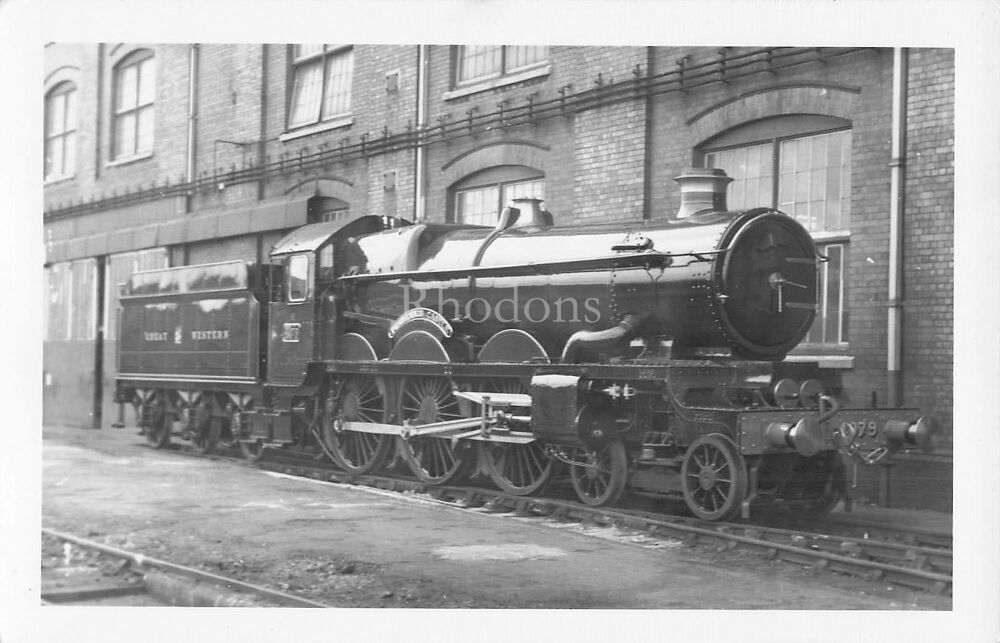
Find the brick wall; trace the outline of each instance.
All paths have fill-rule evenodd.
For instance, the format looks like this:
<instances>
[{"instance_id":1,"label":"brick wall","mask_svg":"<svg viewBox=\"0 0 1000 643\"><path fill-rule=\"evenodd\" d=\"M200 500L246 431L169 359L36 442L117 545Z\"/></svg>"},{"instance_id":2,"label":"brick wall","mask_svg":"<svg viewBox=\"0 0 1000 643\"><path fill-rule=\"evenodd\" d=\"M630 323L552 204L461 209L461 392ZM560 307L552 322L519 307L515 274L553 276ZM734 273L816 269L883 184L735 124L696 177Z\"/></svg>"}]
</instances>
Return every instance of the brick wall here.
<instances>
[{"instance_id":1,"label":"brick wall","mask_svg":"<svg viewBox=\"0 0 1000 643\"><path fill-rule=\"evenodd\" d=\"M457 160L477 151L493 149L480 160L485 168L489 154L505 159L503 163L527 165L546 173L546 206L560 223L641 218L642 202L644 104L625 104L544 121L535 124L491 131L433 146L428 153L429 181L427 218L444 221L449 186L462 177L449 170ZM550 47L548 73L529 80L456 97L448 94L454 89L452 47L442 46L429 47L429 123L462 124L470 109L477 115L496 111L501 100L509 108L558 98L561 87L572 93L595 87L599 76L604 84L629 78L635 65L645 63L646 47ZM526 151L522 144L527 141L540 146L533 151Z\"/></svg>"},{"instance_id":2,"label":"brick wall","mask_svg":"<svg viewBox=\"0 0 1000 643\"><path fill-rule=\"evenodd\" d=\"M663 96L654 103L652 119L651 168L652 218L672 215L678 206L676 184L672 179L693 162L695 147L714 135L755 119L786 114L817 114L850 120L853 134L852 171L852 194L848 270L849 352L854 358L854 368L843 373L845 392L854 404L866 404L874 390L880 400L886 400L886 296L888 279L889 183L892 57L889 50L861 52L823 62L813 62L772 74L764 73ZM719 56L715 49L665 48L658 50L653 73L663 73L676 68L677 61L686 55L691 66Z\"/></svg>"},{"instance_id":3,"label":"brick wall","mask_svg":"<svg viewBox=\"0 0 1000 643\"><path fill-rule=\"evenodd\" d=\"M851 240L848 268L849 348L855 367L844 372L844 385L854 403L866 404L872 390L885 401L892 52L869 50L770 74L765 73L647 99L627 97L618 103L517 127L494 128L427 148L427 215L430 220L446 219L448 188L466 175L498 163L526 165L545 172L547 205L559 223L630 221L671 216L679 205L674 177L692 164L696 146L731 127L776 114L821 114L849 120L853 131ZM350 124L300 137L287 136L286 114L291 78L289 48L284 45L202 45L199 50L196 174L286 158L288 171L260 185L229 186L195 195L185 216L183 200L135 205L45 224L55 239L71 239L179 216L196 217L216 211L238 212L257 204L315 195L336 197L349 204L353 213L414 215L415 150L406 150L302 172L291 163L297 156L402 131L416 119L418 46L356 45ZM45 50L46 88L72 78L80 91L77 178L45 187L46 208L75 199L135 189L169 177L173 183L186 172L188 45L50 45ZM949 429L951 408L954 59L951 50L914 49L910 54L906 191L904 356L904 403L933 408ZM428 125L446 122L459 127L469 109L479 113L557 98L561 88L572 93L631 78L636 67L655 74L670 71L686 55L691 65L717 58L717 49L681 47L551 47L546 71L519 82L467 93L454 92L452 47L428 46ZM156 52L158 81L155 153L151 158L109 167L111 78L114 64L133 49L149 46ZM247 254L253 244L246 238L178 247L172 256L198 260L216 253ZM387 92L386 74L398 73L397 89ZM386 174L393 172L395 188L386 189ZM274 229L263 243L268 246L281 232ZM136 235L137 243L156 243L149 236ZM250 147L220 141L255 141Z\"/></svg>"},{"instance_id":4,"label":"brick wall","mask_svg":"<svg viewBox=\"0 0 1000 643\"><path fill-rule=\"evenodd\" d=\"M574 121L574 198L573 223L597 223L615 221L637 221L643 219L645 150L645 103L634 101L588 111L577 115Z\"/></svg>"},{"instance_id":5,"label":"brick wall","mask_svg":"<svg viewBox=\"0 0 1000 643\"><path fill-rule=\"evenodd\" d=\"M954 246L954 51L939 49L912 49L909 56L907 140L905 174L904 273L903 386L906 403L933 410L942 421L949 438L951 433L953 348Z\"/></svg>"}]
</instances>

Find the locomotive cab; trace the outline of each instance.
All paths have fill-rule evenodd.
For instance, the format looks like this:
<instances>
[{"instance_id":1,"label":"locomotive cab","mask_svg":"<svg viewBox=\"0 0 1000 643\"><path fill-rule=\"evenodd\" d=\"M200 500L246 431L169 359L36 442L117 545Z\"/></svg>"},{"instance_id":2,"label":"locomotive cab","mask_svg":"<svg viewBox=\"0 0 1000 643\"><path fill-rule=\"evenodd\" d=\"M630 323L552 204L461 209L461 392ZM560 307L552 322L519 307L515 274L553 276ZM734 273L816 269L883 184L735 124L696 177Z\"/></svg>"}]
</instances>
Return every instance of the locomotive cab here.
<instances>
[{"instance_id":1,"label":"locomotive cab","mask_svg":"<svg viewBox=\"0 0 1000 643\"><path fill-rule=\"evenodd\" d=\"M352 256L354 245L349 241L357 236L401 226L409 223L387 217L364 216L351 219L310 224L295 230L279 241L271 251L272 295L269 308L268 351L268 382L284 386L298 386L304 382L309 362L335 358L336 316L337 299L333 285L340 273L354 270L360 258Z\"/></svg>"},{"instance_id":2,"label":"locomotive cab","mask_svg":"<svg viewBox=\"0 0 1000 643\"><path fill-rule=\"evenodd\" d=\"M272 255L272 265L277 267L273 276L277 291L269 305L268 378L272 383L298 385L305 375L305 363L313 359L314 338L316 319L314 296L315 252L305 251L276 256Z\"/></svg>"}]
</instances>

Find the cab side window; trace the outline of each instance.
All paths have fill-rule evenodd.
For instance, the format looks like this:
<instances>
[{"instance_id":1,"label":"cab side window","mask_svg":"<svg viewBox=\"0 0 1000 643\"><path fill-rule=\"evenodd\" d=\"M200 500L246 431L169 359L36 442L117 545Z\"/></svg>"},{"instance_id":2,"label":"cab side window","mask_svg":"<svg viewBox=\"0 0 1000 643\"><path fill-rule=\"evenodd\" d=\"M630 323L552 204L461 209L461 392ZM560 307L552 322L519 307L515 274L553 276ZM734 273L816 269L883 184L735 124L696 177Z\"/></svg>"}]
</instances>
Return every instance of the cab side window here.
<instances>
[{"instance_id":1,"label":"cab side window","mask_svg":"<svg viewBox=\"0 0 1000 643\"><path fill-rule=\"evenodd\" d=\"M309 259L308 255L303 254L291 256L288 261L286 275L286 293L288 302L301 302L308 298L309 290Z\"/></svg>"},{"instance_id":2,"label":"cab side window","mask_svg":"<svg viewBox=\"0 0 1000 643\"><path fill-rule=\"evenodd\" d=\"M318 270L317 271L319 280L329 281L335 278L333 243L329 243L321 248L319 252Z\"/></svg>"}]
</instances>

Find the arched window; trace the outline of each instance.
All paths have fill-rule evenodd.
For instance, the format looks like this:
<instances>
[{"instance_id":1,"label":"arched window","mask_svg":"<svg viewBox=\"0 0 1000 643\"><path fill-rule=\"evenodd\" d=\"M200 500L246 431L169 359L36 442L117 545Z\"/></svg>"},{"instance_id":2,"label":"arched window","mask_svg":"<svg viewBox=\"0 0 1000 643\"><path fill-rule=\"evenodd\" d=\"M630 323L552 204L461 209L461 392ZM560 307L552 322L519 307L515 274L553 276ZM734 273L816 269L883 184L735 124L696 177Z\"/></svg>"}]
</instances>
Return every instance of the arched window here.
<instances>
[{"instance_id":1,"label":"arched window","mask_svg":"<svg viewBox=\"0 0 1000 643\"><path fill-rule=\"evenodd\" d=\"M350 207L348 203L337 198L321 196L317 196L309 199L307 207L307 219L308 223L326 222L339 220L343 220L348 214Z\"/></svg>"},{"instance_id":2,"label":"arched window","mask_svg":"<svg viewBox=\"0 0 1000 643\"><path fill-rule=\"evenodd\" d=\"M776 208L797 219L812 233L820 250L829 260L821 265L821 286L819 314L805 342L821 344L838 344L847 342L846 280L844 276L849 246L851 191L851 163L852 135L850 122L839 118L819 115L791 115L764 119L728 130L695 148L695 161L708 168L722 168L734 180L728 188L727 205L733 210L764 206Z\"/></svg>"},{"instance_id":3,"label":"arched window","mask_svg":"<svg viewBox=\"0 0 1000 643\"><path fill-rule=\"evenodd\" d=\"M152 50L139 50L129 55L116 66L114 76L114 117L112 151L112 159L123 159L148 153L153 150L154 136L154 107L156 88L156 65Z\"/></svg>"},{"instance_id":4,"label":"arched window","mask_svg":"<svg viewBox=\"0 0 1000 643\"><path fill-rule=\"evenodd\" d=\"M501 209L515 198L531 197L545 200L545 181L544 174L537 170L525 166L505 165L486 169L469 176L451 186L450 213L450 220L454 222L490 226L495 225Z\"/></svg>"},{"instance_id":5,"label":"arched window","mask_svg":"<svg viewBox=\"0 0 1000 643\"><path fill-rule=\"evenodd\" d=\"M77 115L77 95L76 86L70 82L62 82L45 95L45 106L44 178L53 179L72 176L75 172Z\"/></svg>"},{"instance_id":6,"label":"arched window","mask_svg":"<svg viewBox=\"0 0 1000 643\"><path fill-rule=\"evenodd\" d=\"M351 99L353 75L353 45L339 45L329 44L307 45L302 44L293 46L293 59L292 68L293 80L287 127L291 129L348 115L351 109Z\"/></svg>"}]
</instances>

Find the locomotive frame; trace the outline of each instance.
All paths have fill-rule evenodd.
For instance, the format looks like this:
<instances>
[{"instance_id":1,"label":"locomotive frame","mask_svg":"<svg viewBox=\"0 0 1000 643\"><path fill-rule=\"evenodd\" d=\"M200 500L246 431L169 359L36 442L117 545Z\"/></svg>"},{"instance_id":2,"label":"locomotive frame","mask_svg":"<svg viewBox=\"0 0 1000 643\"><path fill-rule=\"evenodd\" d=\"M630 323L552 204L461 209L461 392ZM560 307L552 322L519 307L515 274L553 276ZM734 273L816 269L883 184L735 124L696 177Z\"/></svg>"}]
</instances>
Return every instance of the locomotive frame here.
<instances>
[{"instance_id":1,"label":"locomotive frame","mask_svg":"<svg viewBox=\"0 0 1000 643\"><path fill-rule=\"evenodd\" d=\"M626 489L682 497L690 512L707 521L749 516L751 504L779 501L812 512L827 511L847 496L843 455L870 466L904 447L932 448L937 424L913 410L843 408L832 386L816 376L789 378L779 360L801 339L815 312L815 247L797 222L767 208L727 214L713 195L712 207L697 209L684 225L560 232L534 199L504 211L496 228L406 222L370 216L302 227L275 245L271 265L241 272L232 262L137 273L123 293L117 398L135 405L141 428L153 446L163 447L178 433L207 453L223 440L256 460L269 445L317 446L349 474L379 471L395 454L426 484L448 484L473 471L487 475L501 490L518 495L537 493L565 469L580 500L591 505L613 504ZM511 284L533 296L522 310L527 321L491 323L472 304L500 312L500 288ZM553 248L550 261L510 261L511 243L555 244L574 234L573 241L604 245L605 250ZM572 310L571 325L532 318L530 303L537 300L558 318ZM814 298L812 304L788 297L786 290ZM410 287L417 290L419 305L407 305ZM688 247L657 249L677 239Z\"/></svg>"}]
</instances>

